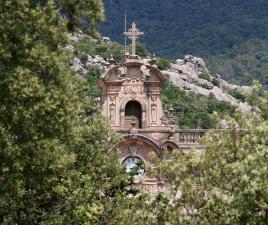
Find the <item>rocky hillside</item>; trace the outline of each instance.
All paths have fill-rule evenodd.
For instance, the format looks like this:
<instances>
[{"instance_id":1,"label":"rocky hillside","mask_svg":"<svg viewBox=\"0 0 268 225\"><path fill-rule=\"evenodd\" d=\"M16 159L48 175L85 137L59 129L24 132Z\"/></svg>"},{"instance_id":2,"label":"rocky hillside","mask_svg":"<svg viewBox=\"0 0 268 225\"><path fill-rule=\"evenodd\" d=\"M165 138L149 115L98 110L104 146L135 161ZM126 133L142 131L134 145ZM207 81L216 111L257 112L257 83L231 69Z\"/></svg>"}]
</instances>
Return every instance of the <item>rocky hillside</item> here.
<instances>
[{"instance_id":1,"label":"rocky hillside","mask_svg":"<svg viewBox=\"0 0 268 225\"><path fill-rule=\"evenodd\" d=\"M247 86L239 86L229 83L223 79L218 74L214 75L211 73L203 59L189 55L187 55L182 59L178 59L167 67L162 72L166 77L169 82L163 83L162 97L166 110L172 109L170 113L174 114L180 122L183 128L195 128L197 123L201 119L203 122L203 128L211 128L215 126L212 116L213 111L218 112L222 116L226 114L233 115L235 107L239 109L244 113L249 111L250 107L245 101L245 96L251 92L251 88ZM103 72L107 69L110 64L107 58L111 58L111 52L114 59L119 65L122 60L123 46L106 38L95 39L83 34L73 34L69 36L73 43L66 48L71 51L76 55L70 65L71 67L82 76L86 78L88 84L91 90L88 94L92 97L97 98L100 93L97 82L97 80ZM148 56L143 59L145 64L148 62Z\"/></svg>"},{"instance_id":2,"label":"rocky hillside","mask_svg":"<svg viewBox=\"0 0 268 225\"><path fill-rule=\"evenodd\" d=\"M162 73L166 75L174 85L178 87L187 92L191 92L197 94L203 95L205 96L214 95L217 100L227 102L232 105L240 109L244 114L250 110L250 106L245 102L243 96L251 93L251 87L247 86L239 86L231 84L226 81L222 79L220 75L212 76L205 63L203 59L195 57L190 55L186 55L183 59L177 59L175 64L171 64L171 68L167 71L162 71Z\"/></svg>"},{"instance_id":3,"label":"rocky hillside","mask_svg":"<svg viewBox=\"0 0 268 225\"><path fill-rule=\"evenodd\" d=\"M248 112L250 109L249 105L243 101L245 101L244 95L249 94L252 89L248 86L239 86L229 83L221 78L218 74L213 76L210 72L206 64L202 58L195 57L187 54L183 59L177 59L175 63L171 63L170 68L162 72L170 81L174 85L185 91L200 95L207 96L213 95L219 101L224 101L238 108L243 112ZM91 55L86 50L83 54L79 53L70 64L74 70L78 72L81 75L86 75L93 68L98 68L102 71L106 70L110 63L100 55ZM72 45L68 47L70 50L75 51L75 44L85 40L89 42L99 43L101 45L112 45L113 43L106 37L99 40L93 39L83 34L74 34L69 36L73 42L73 47ZM147 61L145 58L144 60L145 64Z\"/></svg>"}]
</instances>

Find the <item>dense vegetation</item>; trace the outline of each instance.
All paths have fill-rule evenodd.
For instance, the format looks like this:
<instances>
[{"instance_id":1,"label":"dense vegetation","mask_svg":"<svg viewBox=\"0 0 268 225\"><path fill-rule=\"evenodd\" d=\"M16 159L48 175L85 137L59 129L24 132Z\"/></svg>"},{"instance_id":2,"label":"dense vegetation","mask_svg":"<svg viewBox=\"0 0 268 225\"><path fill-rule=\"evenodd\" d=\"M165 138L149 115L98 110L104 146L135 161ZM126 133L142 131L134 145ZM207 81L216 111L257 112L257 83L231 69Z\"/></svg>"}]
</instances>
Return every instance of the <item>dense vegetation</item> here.
<instances>
[{"instance_id":1,"label":"dense vegetation","mask_svg":"<svg viewBox=\"0 0 268 225\"><path fill-rule=\"evenodd\" d=\"M68 42L67 35L69 21L65 21L59 15L55 2L64 6L68 1L37 1L13 1L0 1L0 4L0 121L0 224L6 225L17 224L47 225L66 224L107 224L118 205L117 201L124 197L123 192L124 183L128 181L122 167L117 163L117 150L113 148L119 141L111 131L105 121L98 115L96 107L92 100L87 97L87 88L74 72L65 66L72 56L67 54L64 49ZM76 6L72 12L75 17L80 16L79 8L85 4L94 8L96 1L76 1ZM113 198L116 189L118 198Z\"/></svg>"},{"instance_id":2,"label":"dense vegetation","mask_svg":"<svg viewBox=\"0 0 268 225\"><path fill-rule=\"evenodd\" d=\"M268 157L268 140L267 136L268 128L268 110L267 105L268 91L264 100L258 96L259 88L256 87L255 92L249 99L253 107L253 113L244 118L237 114L232 118L226 118L225 128L228 127L228 130L222 131L211 130L203 140L206 150L204 155L194 151L189 154L183 155L179 152L171 157L167 154L166 160L162 160L157 172L171 181L171 191L169 195L161 195L160 201L156 205L158 210L162 212L158 214L158 224L163 224L167 221L171 224L220 224L224 225L233 224L241 225L248 224L256 224L263 225L267 224L268 217L268 213L267 209L268 205L268 179L267 175L268 171L267 163ZM182 196L178 198L178 190L182 191Z\"/></svg>"},{"instance_id":3,"label":"dense vegetation","mask_svg":"<svg viewBox=\"0 0 268 225\"><path fill-rule=\"evenodd\" d=\"M235 114L232 119L225 118L230 130L223 132L211 131L203 141L207 151L201 154L194 151L186 155L176 154L167 156L152 169L152 173L161 180L164 177L170 181L170 191L155 196L139 193L132 187L134 177L127 173L117 161L116 147L120 141L110 129L104 119L99 116L98 109L90 97L91 85L101 73L94 68L89 72L95 75L88 80L81 78L66 66L73 56L66 52L64 47L68 44L67 31L74 26L79 26L79 21L71 20L67 21L58 14L59 4L63 8L70 7L73 18L80 18L82 11L89 13L102 12L101 8L95 9L96 4L101 7L101 1L92 0L75 1L75 6L69 1L64 0L30 1L13 0L0 2L0 169L0 223L4 225L96 225L136 225L169 224L173 225L186 224L251 224L266 225L268 218L268 181L267 177L268 143L268 93L264 93L262 98L254 93L249 99L253 106L251 114L245 118ZM183 93L177 92L176 98L186 98ZM174 87L168 87L167 92L175 92ZM178 190L182 191L182 196L178 199ZM99 18L93 15L92 20Z\"/></svg>"},{"instance_id":4,"label":"dense vegetation","mask_svg":"<svg viewBox=\"0 0 268 225\"><path fill-rule=\"evenodd\" d=\"M191 1L185 0L171 0L167 1L155 0L104 0L106 13L106 21L100 27L103 34L123 43L124 17L125 8L128 15L128 27L132 21L136 21L140 29L146 33L142 41L147 44L151 52L155 53L163 57L174 58L182 57L186 54L191 54L205 58L214 72L222 74L226 78L239 83L247 84L251 84L253 79L258 79L264 84L268 85L268 71L267 67L268 49L268 15L267 17L268 3L266 0L228 0L224 1L220 0L195 0Z\"/></svg>"},{"instance_id":5,"label":"dense vegetation","mask_svg":"<svg viewBox=\"0 0 268 225\"><path fill-rule=\"evenodd\" d=\"M222 117L225 115L234 116L235 108L228 103L222 101L218 101L212 94L208 97L204 96L200 96L192 93L188 93L171 84L167 83L163 85L161 93L163 104L166 110L172 109L170 113L178 120L179 128L197 128L197 127L206 129L215 128L217 123L213 117L213 113L216 112Z\"/></svg>"},{"instance_id":6,"label":"dense vegetation","mask_svg":"<svg viewBox=\"0 0 268 225\"><path fill-rule=\"evenodd\" d=\"M74 43L75 52L76 56L80 58L82 62L86 54L93 56L98 55L105 59L109 58L112 54L117 63L122 63L124 54L124 48L121 44L114 42L113 42L93 41L89 39L87 40L88 39Z\"/></svg>"}]
</instances>

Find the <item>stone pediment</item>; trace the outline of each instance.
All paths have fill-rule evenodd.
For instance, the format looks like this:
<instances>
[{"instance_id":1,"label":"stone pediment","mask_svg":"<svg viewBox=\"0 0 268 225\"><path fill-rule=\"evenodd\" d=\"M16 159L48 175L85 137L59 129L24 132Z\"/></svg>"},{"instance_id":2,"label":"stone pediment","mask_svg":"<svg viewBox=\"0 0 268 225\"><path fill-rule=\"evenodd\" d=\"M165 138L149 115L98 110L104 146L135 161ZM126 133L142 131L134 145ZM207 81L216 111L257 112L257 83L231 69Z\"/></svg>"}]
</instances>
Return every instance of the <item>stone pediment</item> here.
<instances>
[{"instance_id":1,"label":"stone pediment","mask_svg":"<svg viewBox=\"0 0 268 225\"><path fill-rule=\"evenodd\" d=\"M101 76L101 81L105 83L106 82L121 82L125 79L130 78L138 78L143 80L146 82L162 82L165 80L163 75L161 73L156 67L149 65L144 64L140 59L140 62L134 61L136 62L130 62L126 63L122 66L115 66L111 68L107 71Z\"/></svg>"}]
</instances>

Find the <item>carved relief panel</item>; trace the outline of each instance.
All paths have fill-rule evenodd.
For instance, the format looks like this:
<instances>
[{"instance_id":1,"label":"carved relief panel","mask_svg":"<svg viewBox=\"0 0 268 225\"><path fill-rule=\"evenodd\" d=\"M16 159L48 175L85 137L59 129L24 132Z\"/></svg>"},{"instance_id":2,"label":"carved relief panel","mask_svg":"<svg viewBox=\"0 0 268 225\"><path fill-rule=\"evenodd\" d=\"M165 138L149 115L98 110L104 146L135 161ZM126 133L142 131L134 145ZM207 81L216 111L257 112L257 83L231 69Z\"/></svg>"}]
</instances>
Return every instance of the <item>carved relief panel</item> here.
<instances>
[{"instance_id":1,"label":"carved relief panel","mask_svg":"<svg viewBox=\"0 0 268 225\"><path fill-rule=\"evenodd\" d=\"M126 95L134 96L135 97L136 95L141 96L143 96L145 91L144 88L144 81L140 79L136 78L131 78L133 79L127 79L127 80L123 82L122 86L122 90L121 88L123 94Z\"/></svg>"}]
</instances>

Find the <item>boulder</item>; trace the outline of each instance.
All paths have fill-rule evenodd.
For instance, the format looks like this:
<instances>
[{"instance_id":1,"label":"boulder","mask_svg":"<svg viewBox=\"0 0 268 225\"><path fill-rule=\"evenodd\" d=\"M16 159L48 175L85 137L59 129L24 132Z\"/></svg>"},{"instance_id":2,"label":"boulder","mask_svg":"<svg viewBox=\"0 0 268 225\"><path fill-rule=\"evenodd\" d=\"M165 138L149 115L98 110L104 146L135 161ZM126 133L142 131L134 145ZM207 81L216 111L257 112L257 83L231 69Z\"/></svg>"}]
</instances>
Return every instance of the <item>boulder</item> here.
<instances>
[{"instance_id":1,"label":"boulder","mask_svg":"<svg viewBox=\"0 0 268 225\"><path fill-rule=\"evenodd\" d=\"M182 80L189 82L197 82L198 80L198 74L202 73L203 72L208 72L208 71L207 67L203 59L189 55L187 55L183 58L185 59L177 59L175 64L171 64L171 66L170 70L173 72L178 73Z\"/></svg>"}]
</instances>

